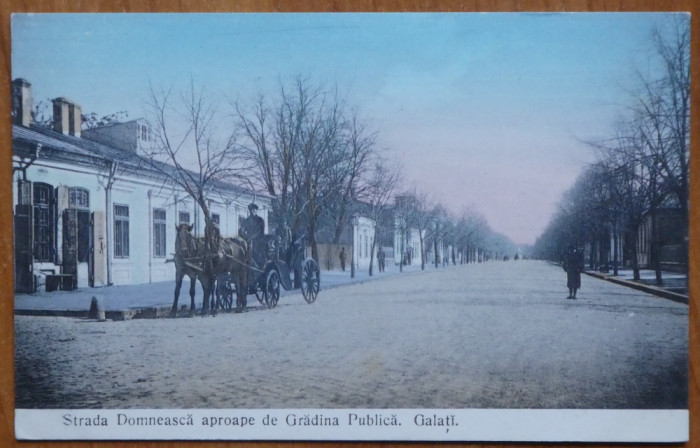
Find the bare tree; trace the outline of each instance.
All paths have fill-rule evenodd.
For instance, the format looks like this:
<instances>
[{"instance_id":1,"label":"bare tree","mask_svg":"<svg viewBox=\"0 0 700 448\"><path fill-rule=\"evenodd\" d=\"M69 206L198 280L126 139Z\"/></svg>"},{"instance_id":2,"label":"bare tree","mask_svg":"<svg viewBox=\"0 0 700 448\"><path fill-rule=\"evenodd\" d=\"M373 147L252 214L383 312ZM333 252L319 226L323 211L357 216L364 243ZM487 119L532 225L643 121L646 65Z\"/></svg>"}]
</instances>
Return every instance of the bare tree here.
<instances>
[{"instance_id":1,"label":"bare tree","mask_svg":"<svg viewBox=\"0 0 700 448\"><path fill-rule=\"evenodd\" d=\"M382 162L377 160L376 133L368 130L368 126L358 117L358 112L354 111L347 123L344 134L345 144L341 147L346 153L342 156L343 160L336 164L330 172L329 182L338 186L337 198L328 204L328 209L334 228L333 243L338 243L347 224L354 211L355 200L364 196L376 196L378 187L376 176L378 167L383 167ZM374 163L374 169L371 168Z\"/></svg>"},{"instance_id":2,"label":"bare tree","mask_svg":"<svg viewBox=\"0 0 700 448\"><path fill-rule=\"evenodd\" d=\"M687 227L688 218L690 131L690 15L675 15L673 25L672 35L669 39L657 29L654 35L657 51L666 69L664 75L660 81L659 92L655 95L660 97L662 106L660 117L670 133L667 143L668 149L663 151L659 148L659 155L663 154L667 157L660 157L659 163L661 168L660 175L672 193L676 195Z\"/></svg>"},{"instance_id":3,"label":"bare tree","mask_svg":"<svg viewBox=\"0 0 700 448\"><path fill-rule=\"evenodd\" d=\"M197 203L203 214L207 229L211 224L210 201L230 195L232 181L246 182L246 178L242 175L242 167L237 163L236 154L235 135L231 133L222 135L217 127L219 117L215 101L207 97L205 89L196 89L192 80L188 89L179 96L179 101L174 100L172 90L150 88L150 123L154 138L154 143L147 153L146 161L149 167L162 175L165 180L164 185L176 186L184 191Z\"/></svg>"},{"instance_id":4,"label":"bare tree","mask_svg":"<svg viewBox=\"0 0 700 448\"><path fill-rule=\"evenodd\" d=\"M434 206L433 202L425 192L414 188L413 190L403 194L402 214L405 218L406 232L410 230L415 230L418 235L420 247L421 269L424 270L426 261L426 238L432 218L431 211Z\"/></svg>"},{"instance_id":5,"label":"bare tree","mask_svg":"<svg viewBox=\"0 0 700 448\"><path fill-rule=\"evenodd\" d=\"M441 262L440 257L441 254L439 249L442 248L444 238L450 230L450 219L448 211L443 205L438 203L433 208L431 211L432 220L429 226L429 235L432 237L434 253L434 259L435 267L437 268Z\"/></svg>"},{"instance_id":6,"label":"bare tree","mask_svg":"<svg viewBox=\"0 0 700 448\"><path fill-rule=\"evenodd\" d=\"M299 209L305 211L307 234L307 239L311 247L312 257L318 261L317 233L320 218L325 208L331 203L338 198L338 185L332 182L332 175L337 169L338 165L345 163L345 142L342 135L344 124L343 110L337 96L324 95L320 98L316 108L310 116L303 134L300 149L301 157L296 160L294 184L297 194Z\"/></svg>"},{"instance_id":7,"label":"bare tree","mask_svg":"<svg viewBox=\"0 0 700 448\"><path fill-rule=\"evenodd\" d=\"M670 18L670 23L666 33L657 28L654 32L654 43L661 69L661 75L640 75L640 92L635 98L632 108L632 122L639 139L636 146L639 163L646 167L653 187L650 192L653 196L650 204L653 233L657 231L656 220L656 206L669 195L673 195L680 210L685 236L683 247L686 275L688 267L689 191L690 115L690 15L675 15ZM657 283L662 284L658 240L654 239L652 247Z\"/></svg>"},{"instance_id":8,"label":"bare tree","mask_svg":"<svg viewBox=\"0 0 700 448\"><path fill-rule=\"evenodd\" d=\"M83 129L94 129L99 127L122 122L128 119L128 111L119 111L111 114L101 116L95 112L86 113L81 115Z\"/></svg>"},{"instance_id":9,"label":"bare tree","mask_svg":"<svg viewBox=\"0 0 700 448\"><path fill-rule=\"evenodd\" d=\"M598 142L593 145L600 151L600 168L605 171L606 181L611 192L611 206L614 210L612 215L617 217L622 228L627 256L632 265L634 280L640 280L638 252L637 247L638 231L643 222L646 213L657 206L656 202L659 196L653 191L656 175L653 169L649 170L649 164L641 162L648 160L643 155L643 138L639 137L636 128L629 124L621 123L618 128L616 137L608 141Z\"/></svg>"},{"instance_id":10,"label":"bare tree","mask_svg":"<svg viewBox=\"0 0 700 448\"><path fill-rule=\"evenodd\" d=\"M481 243L483 246L484 238L488 231L488 225L486 219L471 207L464 210L455 225L455 241L460 257L460 263L476 261L472 255Z\"/></svg>"},{"instance_id":11,"label":"bare tree","mask_svg":"<svg viewBox=\"0 0 700 448\"><path fill-rule=\"evenodd\" d=\"M485 248L496 258L510 254L514 252L516 248L515 244L510 239L504 235L490 231L489 231L485 239Z\"/></svg>"},{"instance_id":12,"label":"bare tree","mask_svg":"<svg viewBox=\"0 0 700 448\"><path fill-rule=\"evenodd\" d=\"M375 226L374 236L372 240L370 254L369 275L373 276L373 262L379 235L381 231L381 226L386 222L382 219L393 198L400 181L400 171L398 167L388 165L384 162L379 161L375 163L371 176L368 181L363 198L369 205L368 211L370 219L374 220Z\"/></svg>"},{"instance_id":13,"label":"bare tree","mask_svg":"<svg viewBox=\"0 0 700 448\"><path fill-rule=\"evenodd\" d=\"M237 125L241 136L240 154L249 169L248 174L254 184L276 199L273 203L274 218L278 221L283 217L290 223L295 234L299 233L301 225L301 211L294 208L299 202L295 197L293 181L296 177L296 161L300 156L300 145L308 113L318 92L310 91L299 78L291 92L281 85L279 102L269 104L262 93L257 97L252 107L247 109L238 101L234 103Z\"/></svg>"},{"instance_id":14,"label":"bare tree","mask_svg":"<svg viewBox=\"0 0 700 448\"><path fill-rule=\"evenodd\" d=\"M92 129L116 123L122 122L127 119L129 115L127 111L118 111L113 113L101 116L96 112L88 112L81 114L82 130ZM31 113L34 123L39 126L50 128L53 126L52 108L52 101L48 98L34 103Z\"/></svg>"},{"instance_id":15,"label":"bare tree","mask_svg":"<svg viewBox=\"0 0 700 448\"><path fill-rule=\"evenodd\" d=\"M53 124L53 120L51 112L51 100L47 98L47 99L38 101L34 103L31 113L32 118L35 124L47 128L51 128Z\"/></svg>"},{"instance_id":16,"label":"bare tree","mask_svg":"<svg viewBox=\"0 0 700 448\"><path fill-rule=\"evenodd\" d=\"M596 258L601 263L610 259L606 252L611 234L613 239L615 272L619 258L618 249L620 234L624 232L625 244L633 267L635 280L640 278L637 248L639 229L648 216L651 221L651 256L658 284L662 283L657 213L660 206L665 203L678 207L681 213L684 232L688 231L688 202L690 103L690 15L673 14L663 28L657 28L653 35L657 65L647 73L639 74L639 86L631 101L628 117L621 121L614 137L609 140L589 143L600 152L599 161L580 176L573 188L564 194L559 211L536 244L539 256L553 257L567 243L591 243L591 268ZM687 234L682 245L687 272Z\"/></svg>"},{"instance_id":17,"label":"bare tree","mask_svg":"<svg viewBox=\"0 0 700 448\"><path fill-rule=\"evenodd\" d=\"M375 159L375 135L354 111L348 120L346 103L340 99L336 89L326 90L312 84L307 80L297 76L289 85L281 85L278 98L269 103L263 96L258 96L252 107L247 108L239 102L234 103L235 114L241 136L241 155L248 164L255 184L263 188L274 198L273 211L276 219L287 218L294 235L305 234L314 258L318 258L317 235L322 219L328 219L333 227L332 238L337 243L353 212L356 201L371 182L366 178Z\"/></svg>"}]
</instances>

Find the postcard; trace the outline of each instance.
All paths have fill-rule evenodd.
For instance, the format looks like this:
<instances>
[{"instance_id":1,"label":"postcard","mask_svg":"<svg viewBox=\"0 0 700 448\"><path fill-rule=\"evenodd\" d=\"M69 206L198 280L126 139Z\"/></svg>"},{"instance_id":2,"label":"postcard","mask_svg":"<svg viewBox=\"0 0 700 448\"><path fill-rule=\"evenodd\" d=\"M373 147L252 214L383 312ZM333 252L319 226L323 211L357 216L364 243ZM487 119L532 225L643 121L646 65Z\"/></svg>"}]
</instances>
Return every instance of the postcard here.
<instances>
[{"instance_id":1,"label":"postcard","mask_svg":"<svg viewBox=\"0 0 700 448\"><path fill-rule=\"evenodd\" d=\"M688 279L690 95L690 14L654 13L76 14L13 14L12 19L12 178L14 230L15 434L19 440L218 440L678 442L688 441Z\"/></svg>"}]
</instances>

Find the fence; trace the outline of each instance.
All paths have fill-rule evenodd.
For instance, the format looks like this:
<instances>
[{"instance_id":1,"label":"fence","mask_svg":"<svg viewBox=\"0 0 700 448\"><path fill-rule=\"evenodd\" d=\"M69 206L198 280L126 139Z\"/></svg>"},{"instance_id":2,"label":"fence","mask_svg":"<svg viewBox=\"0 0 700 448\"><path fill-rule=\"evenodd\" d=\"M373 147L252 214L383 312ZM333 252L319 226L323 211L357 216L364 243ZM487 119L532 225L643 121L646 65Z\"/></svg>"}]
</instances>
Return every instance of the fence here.
<instances>
[{"instance_id":1,"label":"fence","mask_svg":"<svg viewBox=\"0 0 700 448\"><path fill-rule=\"evenodd\" d=\"M341 270L340 252L344 247L346 256L345 265L346 270L350 270L350 264L352 261L352 245L346 245L322 243L318 244L319 266L321 270Z\"/></svg>"}]
</instances>

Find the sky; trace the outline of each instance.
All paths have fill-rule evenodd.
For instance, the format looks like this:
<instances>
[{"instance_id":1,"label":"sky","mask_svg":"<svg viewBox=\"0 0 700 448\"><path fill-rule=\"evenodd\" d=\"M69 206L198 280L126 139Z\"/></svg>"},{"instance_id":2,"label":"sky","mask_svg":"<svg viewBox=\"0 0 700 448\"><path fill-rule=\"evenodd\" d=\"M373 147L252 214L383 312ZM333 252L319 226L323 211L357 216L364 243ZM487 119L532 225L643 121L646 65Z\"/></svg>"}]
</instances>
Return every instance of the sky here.
<instances>
[{"instance_id":1,"label":"sky","mask_svg":"<svg viewBox=\"0 0 700 448\"><path fill-rule=\"evenodd\" d=\"M280 83L300 75L336 88L378 134L378 144L385 157L402 165L404 188L422 190L457 215L470 208L482 213L492 229L507 236L517 244L532 244L545 228L563 193L596 154L585 142L610 136L630 97L637 71L654 71L652 29L667 22L669 16L659 13L568 13L324 14L15 14L12 18L12 77L30 81L35 101L64 96L80 105L83 111L104 114L127 110L130 119L145 116L149 85L183 87L191 81L222 98L252 99L259 92L275 93Z\"/></svg>"}]
</instances>

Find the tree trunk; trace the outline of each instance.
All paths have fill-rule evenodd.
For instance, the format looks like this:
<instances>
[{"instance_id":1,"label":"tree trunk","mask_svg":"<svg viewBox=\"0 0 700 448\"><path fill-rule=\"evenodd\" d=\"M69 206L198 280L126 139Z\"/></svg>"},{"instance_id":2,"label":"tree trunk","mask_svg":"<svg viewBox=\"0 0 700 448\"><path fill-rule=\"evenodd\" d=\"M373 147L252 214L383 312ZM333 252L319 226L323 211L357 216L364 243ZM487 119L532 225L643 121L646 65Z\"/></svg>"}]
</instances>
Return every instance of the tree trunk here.
<instances>
[{"instance_id":1,"label":"tree trunk","mask_svg":"<svg viewBox=\"0 0 700 448\"><path fill-rule=\"evenodd\" d=\"M687 196L681 199L681 207L683 232L682 253L682 262L684 267L683 271L685 275L685 286L689 287L689 227L689 214ZM688 191L687 179L684 183L685 191Z\"/></svg>"},{"instance_id":2,"label":"tree trunk","mask_svg":"<svg viewBox=\"0 0 700 448\"><path fill-rule=\"evenodd\" d=\"M339 216L336 225L333 241L334 244L339 244L342 233L346 225L346 203L347 199L344 197L341 203Z\"/></svg>"},{"instance_id":3,"label":"tree trunk","mask_svg":"<svg viewBox=\"0 0 700 448\"><path fill-rule=\"evenodd\" d=\"M613 238L614 250L613 248L614 254L613 259L614 267L613 265L614 272L614 276L618 276L619 255L618 246L619 241L619 237L616 225L613 225Z\"/></svg>"},{"instance_id":4,"label":"tree trunk","mask_svg":"<svg viewBox=\"0 0 700 448\"><path fill-rule=\"evenodd\" d=\"M401 229L401 238L399 252L400 263L399 261L400 272L403 272L403 256L405 241L404 243L405 237L403 229Z\"/></svg>"},{"instance_id":5,"label":"tree trunk","mask_svg":"<svg viewBox=\"0 0 700 448\"><path fill-rule=\"evenodd\" d=\"M317 264L319 262L318 245L316 239L316 220L314 216L310 216L308 227L308 233L307 237L311 247L312 257Z\"/></svg>"},{"instance_id":6,"label":"tree trunk","mask_svg":"<svg viewBox=\"0 0 700 448\"><path fill-rule=\"evenodd\" d=\"M633 272L633 278L636 282L640 280L640 273L638 255L638 226L633 226L631 231L633 232L633 237L631 238L632 242L633 240L631 257Z\"/></svg>"},{"instance_id":7,"label":"tree trunk","mask_svg":"<svg viewBox=\"0 0 700 448\"><path fill-rule=\"evenodd\" d=\"M438 268L439 266L439 259L440 257L438 251L438 243L437 238L434 238L434 256L435 268Z\"/></svg>"},{"instance_id":8,"label":"tree trunk","mask_svg":"<svg viewBox=\"0 0 700 448\"><path fill-rule=\"evenodd\" d=\"M421 270L425 270L425 263L426 257L424 245L424 239L422 235L420 238L420 244L421 250L420 248L421 254Z\"/></svg>"},{"instance_id":9,"label":"tree trunk","mask_svg":"<svg viewBox=\"0 0 700 448\"><path fill-rule=\"evenodd\" d=\"M594 235L591 241L590 268L591 270L598 271L599 266L598 243L597 239Z\"/></svg>"},{"instance_id":10,"label":"tree trunk","mask_svg":"<svg viewBox=\"0 0 700 448\"><path fill-rule=\"evenodd\" d=\"M610 237L609 232L604 230L599 241L600 249L599 248L600 262L601 266L604 273L609 273L609 251Z\"/></svg>"},{"instance_id":11,"label":"tree trunk","mask_svg":"<svg viewBox=\"0 0 700 448\"><path fill-rule=\"evenodd\" d=\"M655 273L655 281L658 286L663 285L662 273L661 272L660 253L658 241L658 237L657 218L656 210L655 206L652 210L651 215L652 225L651 252L652 262L654 267Z\"/></svg>"}]
</instances>

